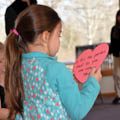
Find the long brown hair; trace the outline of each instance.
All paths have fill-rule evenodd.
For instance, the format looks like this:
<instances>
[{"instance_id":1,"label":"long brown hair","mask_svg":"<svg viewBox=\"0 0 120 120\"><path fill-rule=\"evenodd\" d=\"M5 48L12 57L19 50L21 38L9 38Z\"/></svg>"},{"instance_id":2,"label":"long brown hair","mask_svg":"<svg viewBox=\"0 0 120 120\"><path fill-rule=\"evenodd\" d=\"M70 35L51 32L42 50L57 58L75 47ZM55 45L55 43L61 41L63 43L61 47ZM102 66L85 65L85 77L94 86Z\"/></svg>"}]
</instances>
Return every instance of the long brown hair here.
<instances>
[{"instance_id":1,"label":"long brown hair","mask_svg":"<svg viewBox=\"0 0 120 120\"><path fill-rule=\"evenodd\" d=\"M28 52L28 49L27 44L29 43L33 43L36 39L39 34L47 30L47 31L52 32L53 30L56 26L61 20L56 12L51 8L47 6L43 5L32 5L25 10L17 17L15 25L15 30L20 34L18 35L13 32L13 31L8 35L5 46L5 55L6 59L5 72L5 84L6 98L6 102L7 106L10 110L9 120L10 118L10 120L15 118L15 115L18 113L22 115L23 115L23 101L25 96L24 95L23 82L21 76L21 65L22 53L27 52Z\"/></svg>"}]
</instances>

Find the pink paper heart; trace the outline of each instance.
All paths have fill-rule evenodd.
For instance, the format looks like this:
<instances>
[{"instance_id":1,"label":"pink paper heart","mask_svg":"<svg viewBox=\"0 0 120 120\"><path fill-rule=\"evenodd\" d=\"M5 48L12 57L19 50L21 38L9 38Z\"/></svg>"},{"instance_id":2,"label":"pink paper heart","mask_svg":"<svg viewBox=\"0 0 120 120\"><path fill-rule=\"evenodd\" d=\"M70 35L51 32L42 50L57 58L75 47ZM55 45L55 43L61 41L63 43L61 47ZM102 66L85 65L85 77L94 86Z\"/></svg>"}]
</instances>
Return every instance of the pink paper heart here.
<instances>
[{"instance_id":1,"label":"pink paper heart","mask_svg":"<svg viewBox=\"0 0 120 120\"><path fill-rule=\"evenodd\" d=\"M105 59L108 53L109 49L109 48L108 44L104 43L99 45L93 50L92 49L88 49L82 52L77 59L73 67L73 72L75 76L79 82L84 83L87 79L93 67L95 67L97 69L99 68Z\"/></svg>"}]
</instances>

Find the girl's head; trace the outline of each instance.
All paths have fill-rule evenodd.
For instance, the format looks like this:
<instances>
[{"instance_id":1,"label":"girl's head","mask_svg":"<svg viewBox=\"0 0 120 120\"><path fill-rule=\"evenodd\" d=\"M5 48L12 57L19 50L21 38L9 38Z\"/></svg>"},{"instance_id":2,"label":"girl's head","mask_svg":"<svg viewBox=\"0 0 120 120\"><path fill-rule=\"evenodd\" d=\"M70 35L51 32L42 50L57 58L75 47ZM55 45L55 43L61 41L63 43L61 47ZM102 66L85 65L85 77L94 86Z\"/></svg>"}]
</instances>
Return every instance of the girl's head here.
<instances>
[{"instance_id":1,"label":"girl's head","mask_svg":"<svg viewBox=\"0 0 120 120\"><path fill-rule=\"evenodd\" d=\"M116 25L119 26L120 26L120 10L118 10L116 14Z\"/></svg>"},{"instance_id":2,"label":"girl's head","mask_svg":"<svg viewBox=\"0 0 120 120\"><path fill-rule=\"evenodd\" d=\"M52 56L54 56L58 50L54 51L53 50L58 49L58 48L55 48L57 44L59 46L58 44L59 40L58 38L59 38L61 30L61 21L59 17L56 12L52 9L46 6L40 5L33 6L35 5L33 5L25 11L21 13L18 17L16 21L15 27L18 32L20 37L19 38L20 44L22 44L22 48L26 51L24 52L32 51L34 48L34 51L41 51L46 53ZM52 46L51 45L51 41L52 43L53 41ZM51 52L51 47L52 49L52 51Z\"/></svg>"},{"instance_id":3,"label":"girl's head","mask_svg":"<svg viewBox=\"0 0 120 120\"><path fill-rule=\"evenodd\" d=\"M54 56L57 52L59 48L59 38L61 30L61 20L58 15L52 8L42 5L31 5L31 6L27 8L27 9L20 13L16 20L15 27L16 32L14 31L10 32L6 41L5 50L6 61L5 70L5 80L6 100L7 106L10 110L10 118L17 113L18 113L22 114L23 110L23 101L24 97L23 84L21 78L21 54L25 52L38 51L46 53L49 55ZM15 33L18 32L18 34Z\"/></svg>"}]
</instances>

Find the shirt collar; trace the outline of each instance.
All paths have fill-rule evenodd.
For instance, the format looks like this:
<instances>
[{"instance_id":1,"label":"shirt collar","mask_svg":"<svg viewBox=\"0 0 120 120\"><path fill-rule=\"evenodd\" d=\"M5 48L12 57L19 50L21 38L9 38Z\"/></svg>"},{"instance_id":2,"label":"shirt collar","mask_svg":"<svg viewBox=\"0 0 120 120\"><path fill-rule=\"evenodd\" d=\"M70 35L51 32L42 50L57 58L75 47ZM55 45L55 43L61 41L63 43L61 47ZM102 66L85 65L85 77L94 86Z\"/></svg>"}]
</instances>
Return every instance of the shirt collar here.
<instances>
[{"instance_id":1,"label":"shirt collar","mask_svg":"<svg viewBox=\"0 0 120 120\"><path fill-rule=\"evenodd\" d=\"M22 54L22 58L47 58L56 60L58 58L50 56L48 54L40 52L28 52L30 53L26 53Z\"/></svg>"}]
</instances>

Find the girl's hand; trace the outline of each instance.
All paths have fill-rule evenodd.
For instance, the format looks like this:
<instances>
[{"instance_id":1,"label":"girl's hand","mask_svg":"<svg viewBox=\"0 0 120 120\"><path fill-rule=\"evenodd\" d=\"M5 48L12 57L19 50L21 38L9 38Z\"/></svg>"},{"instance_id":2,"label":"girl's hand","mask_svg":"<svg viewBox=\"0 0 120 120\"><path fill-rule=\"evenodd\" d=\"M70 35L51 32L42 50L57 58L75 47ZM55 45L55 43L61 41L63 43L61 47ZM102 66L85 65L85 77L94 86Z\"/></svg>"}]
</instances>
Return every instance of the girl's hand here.
<instances>
[{"instance_id":1,"label":"girl's hand","mask_svg":"<svg viewBox=\"0 0 120 120\"><path fill-rule=\"evenodd\" d=\"M95 68L93 68L90 74L90 76L92 76L96 78L96 80L100 81L102 78L101 69L100 67L97 71Z\"/></svg>"}]
</instances>

